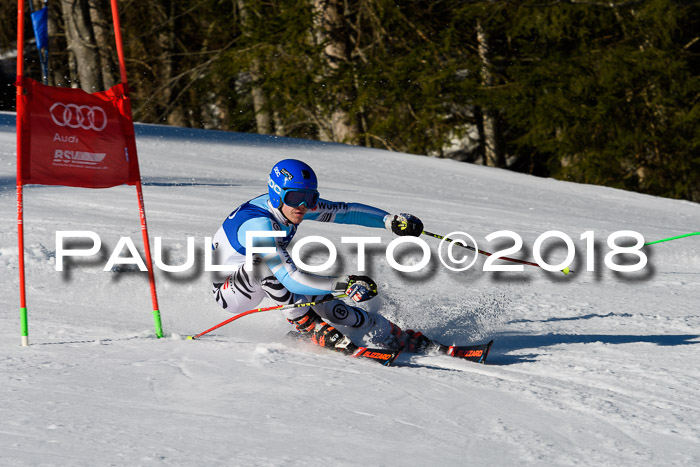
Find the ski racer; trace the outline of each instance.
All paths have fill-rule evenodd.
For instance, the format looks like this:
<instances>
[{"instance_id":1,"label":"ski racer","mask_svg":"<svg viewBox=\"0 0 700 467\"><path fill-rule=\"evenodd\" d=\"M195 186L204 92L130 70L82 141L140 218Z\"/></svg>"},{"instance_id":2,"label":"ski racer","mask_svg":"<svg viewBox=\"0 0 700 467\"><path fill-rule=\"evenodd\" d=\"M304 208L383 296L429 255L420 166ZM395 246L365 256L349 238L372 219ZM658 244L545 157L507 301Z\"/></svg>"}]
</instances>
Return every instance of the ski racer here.
<instances>
[{"instance_id":1,"label":"ski racer","mask_svg":"<svg viewBox=\"0 0 700 467\"><path fill-rule=\"evenodd\" d=\"M357 348L346 334L350 331L375 345L394 350L400 348L410 351L445 351L445 347L412 330L402 331L398 326L379 314L371 313L328 296L334 292L344 292L356 302L362 302L372 298L378 294L376 283L369 277L361 275L321 276L302 271L295 265L287 248L303 220L359 225L376 228L385 228L398 235L420 236L424 224L416 217L406 213L392 214L377 208L357 203L335 202L319 199L317 176L310 166L300 160L286 159L275 164L268 178L268 192L244 203L229 215L213 237L212 248L218 256L218 263L238 267L225 280L213 282L213 293L217 302L228 312L237 313L256 307L266 296L279 305L324 301L313 306L292 308L284 311L286 318L302 335L318 345L350 354ZM246 248L255 248L252 258L252 271L246 269ZM247 240L247 232L282 232L281 236L251 236ZM259 253L259 248L266 248L267 252Z\"/></svg>"}]
</instances>

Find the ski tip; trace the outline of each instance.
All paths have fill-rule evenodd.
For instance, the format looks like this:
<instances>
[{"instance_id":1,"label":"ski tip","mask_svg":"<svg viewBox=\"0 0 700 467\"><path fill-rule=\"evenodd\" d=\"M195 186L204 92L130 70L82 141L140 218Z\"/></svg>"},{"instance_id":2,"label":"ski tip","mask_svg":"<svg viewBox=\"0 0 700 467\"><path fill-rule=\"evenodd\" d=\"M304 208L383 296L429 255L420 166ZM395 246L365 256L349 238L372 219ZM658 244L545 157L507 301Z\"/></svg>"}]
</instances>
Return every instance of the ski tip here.
<instances>
[{"instance_id":1,"label":"ski tip","mask_svg":"<svg viewBox=\"0 0 700 467\"><path fill-rule=\"evenodd\" d=\"M186 336L186 340L192 340L194 339L193 336Z\"/></svg>"},{"instance_id":2,"label":"ski tip","mask_svg":"<svg viewBox=\"0 0 700 467\"><path fill-rule=\"evenodd\" d=\"M487 347L482 358L480 362L482 364L486 364L486 359L487 359L492 346L494 344L494 340L492 339L487 343Z\"/></svg>"}]
</instances>

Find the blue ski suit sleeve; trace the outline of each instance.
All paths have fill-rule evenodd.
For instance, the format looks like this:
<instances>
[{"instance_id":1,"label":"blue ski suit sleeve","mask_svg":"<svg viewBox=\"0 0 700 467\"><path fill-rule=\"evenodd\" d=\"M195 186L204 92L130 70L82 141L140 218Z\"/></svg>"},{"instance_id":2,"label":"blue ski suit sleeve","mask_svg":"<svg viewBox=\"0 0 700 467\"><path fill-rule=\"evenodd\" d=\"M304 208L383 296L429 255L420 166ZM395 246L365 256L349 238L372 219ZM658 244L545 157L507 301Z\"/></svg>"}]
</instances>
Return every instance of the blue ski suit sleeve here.
<instances>
[{"instance_id":1,"label":"blue ski suit sleeve","mask_svg":"<svg viewBox=\"0 0 700 467\"><path fill-rule=\"evenodd\" d=\"M351 224L379 228L384 228L384 220L389 213L380 209L368 205L357 203L333 202L328 200L320 199L317 205L314 209L308 211L304 218L306 220L313 220L323 222L329 222L343 224Z\"/></svg>"}]
</instances>

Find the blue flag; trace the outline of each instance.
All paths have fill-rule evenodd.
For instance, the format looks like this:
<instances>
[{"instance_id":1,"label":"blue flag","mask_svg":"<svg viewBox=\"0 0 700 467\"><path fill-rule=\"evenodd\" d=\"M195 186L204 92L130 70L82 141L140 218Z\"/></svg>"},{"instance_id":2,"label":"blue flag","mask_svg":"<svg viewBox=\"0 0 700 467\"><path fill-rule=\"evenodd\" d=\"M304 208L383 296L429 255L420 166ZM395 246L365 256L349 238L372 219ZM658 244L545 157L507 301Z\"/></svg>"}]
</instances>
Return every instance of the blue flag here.
<instances>
[{"instance_id":1,"label":"blue flag","mask_svg":"<svg viewBox=\"0 0 700 467\"><path fill-rule=\"evenodd\" d=\"M48 11L47 6L37 11L31 13L31 17L36 41L37 49L48 48Z\"/></svg>"}]
</instances>

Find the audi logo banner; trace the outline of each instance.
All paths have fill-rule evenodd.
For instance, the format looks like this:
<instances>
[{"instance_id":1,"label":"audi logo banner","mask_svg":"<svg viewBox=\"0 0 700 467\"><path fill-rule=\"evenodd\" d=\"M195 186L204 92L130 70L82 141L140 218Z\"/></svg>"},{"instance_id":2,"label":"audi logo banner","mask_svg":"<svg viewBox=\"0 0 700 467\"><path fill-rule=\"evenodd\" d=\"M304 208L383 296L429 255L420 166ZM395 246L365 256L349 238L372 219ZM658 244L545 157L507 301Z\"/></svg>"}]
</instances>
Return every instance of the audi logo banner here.
<instances>
[{"instance_id":1,"label":"audi logo banner","mask_svg":"<svg viewBox=\"0 0 700 467\"><path fill-rule=\"evenodd\" d=\"M22 128L22 177L25 183L103 188L123 184L134 184L139 178L133 127L128 99L121 84L106 91L90 94L79 89L48 87L28 78L23 78L22 85L25 92L18 103L18 121Z\"/></svg>"},{"instance_id":2,"label":"audi logo banner","mask_svg":"<svg viewBox=\"0 0 700 467\"><path fill-rule=\"evenodd\" d=\"M79 105L72 103L67 104L60 102L55 102L49 110L52 120L57 126L78 129L93 130L99 132L104 130L107 125L107 112L100 106Z\"/></svg>"}]
</instances>

